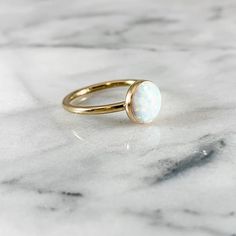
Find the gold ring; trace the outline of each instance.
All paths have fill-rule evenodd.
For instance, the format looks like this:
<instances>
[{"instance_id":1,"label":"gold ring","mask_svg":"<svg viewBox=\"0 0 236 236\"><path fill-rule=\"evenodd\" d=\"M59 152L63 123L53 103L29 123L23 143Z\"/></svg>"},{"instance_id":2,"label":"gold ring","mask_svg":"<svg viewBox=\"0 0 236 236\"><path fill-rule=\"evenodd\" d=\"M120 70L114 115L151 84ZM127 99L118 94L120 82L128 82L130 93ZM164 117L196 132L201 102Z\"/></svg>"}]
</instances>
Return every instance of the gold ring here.
<instances>
[{"instance_id":1,"label":"gold ring","mask_svg":"<svg viewBox=\"0 0 236 236\"><path fill-rule=\"evenodd\" d=\"M146 80L137 80L130 79L126 80L116 80L104 82L88 86L77 90L67 95L63 100L63 107L68 111L73 113L82 114L93 115L110 113L117 112L125 110L128 116L133 122L138 123L149 123L153 121L157 116L160 110L161 106L161 94L159 89L153 82ZM126 96L125 100L120 102L110 104L95 106L91 106L75 105L71 102L78 98L82 99L84 96L97 91L122 86L129 86Z\"/></svg>"}]
</instances>

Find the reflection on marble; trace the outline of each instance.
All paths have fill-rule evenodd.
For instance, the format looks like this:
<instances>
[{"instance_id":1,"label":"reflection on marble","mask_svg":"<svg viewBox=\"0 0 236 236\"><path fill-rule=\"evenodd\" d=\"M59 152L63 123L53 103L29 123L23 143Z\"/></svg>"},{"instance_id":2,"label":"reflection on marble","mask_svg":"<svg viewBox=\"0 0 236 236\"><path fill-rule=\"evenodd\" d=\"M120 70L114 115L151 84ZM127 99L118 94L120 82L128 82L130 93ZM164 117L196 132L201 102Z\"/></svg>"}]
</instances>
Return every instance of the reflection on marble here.
<instances>
[{"instance_id":1,"label":"reflection on marble","mask_svg":"<svg viewBox=\"0 0 236 236\"><path fill-rule=\"evenodd\" d=\"M236 98L235 94L236 84L236 33L235 29L236 15L236 1L208 0L204 1L182 0L115 1L108 0L66 1L51 1L14 0L0 2L0 131L0 236L48 236L81 235L85 236L154 235L197 235L236 236L236 121ZM140 78L152 80L158 84L162 93L163 105L157 120L152 125L138 125L131 123L124 112L100 116L79 116L65 112L61 106L61 100L71 90L97 82L120 78ZM101 103L105 100L116 100L112 93L107 93L107 97L93 97L91 102Z\"/></svg>"}]
</instances>

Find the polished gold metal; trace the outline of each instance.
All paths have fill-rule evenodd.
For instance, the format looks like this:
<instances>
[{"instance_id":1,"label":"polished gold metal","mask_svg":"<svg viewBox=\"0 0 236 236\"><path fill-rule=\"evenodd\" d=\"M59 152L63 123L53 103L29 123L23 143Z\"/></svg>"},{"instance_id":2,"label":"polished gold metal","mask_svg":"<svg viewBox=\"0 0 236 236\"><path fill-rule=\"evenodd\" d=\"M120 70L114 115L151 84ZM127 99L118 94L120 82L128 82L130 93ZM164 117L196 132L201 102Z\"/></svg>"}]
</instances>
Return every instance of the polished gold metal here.
<instances>
[{"instance_id":1,"label":"polished gold metal","mask_svg":"<svg viewBox=\"0 0 236 236\"><path fill-rule=\"evenodd\" d=\"M110 113L117 112L125 110L129 118L133 121L137 123L139 123L135 118L134 114L133 114L131 102L132 101L132 97L140 83L144 82L146 80L137 80L129 79L127 80L116 80L99 83L82 88L72 92L66 96L63 100L63 106L67 111L78 114L82 114L93 115ZM121 87L122 86L130 86L127 93L125 101L110 104L95 106L89 106L75 105L71 102L78 98L82 100L85 96L94 92L106 89L117 87Z\"/></svg>"},{"instance_id":2,"label":"polished gold metal","mask_svg":"<svg viewBox=\"0 0 236 236\"><path fill-rule=\"evenodd\" d=\"M135 93L136 90L139 85L143 82L145 81L143 80L139 80L132 84L128 90L126 97L125 103L125 107L126 111L127 114L130 119L131 120L136 123L139 123L136 119L134 115L132 104L132 98Z\"/></svg>"}]
</instances>

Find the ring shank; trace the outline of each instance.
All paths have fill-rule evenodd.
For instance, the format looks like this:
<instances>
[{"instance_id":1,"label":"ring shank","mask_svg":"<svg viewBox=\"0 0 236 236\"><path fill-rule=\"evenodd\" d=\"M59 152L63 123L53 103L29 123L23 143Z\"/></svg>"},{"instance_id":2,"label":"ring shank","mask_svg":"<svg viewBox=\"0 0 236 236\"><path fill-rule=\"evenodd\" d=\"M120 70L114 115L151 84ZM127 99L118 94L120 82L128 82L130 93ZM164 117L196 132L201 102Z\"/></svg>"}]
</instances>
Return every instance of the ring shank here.
<instances>
[{"instance_id":1,"label":"ring shank","mask_svg":"<svg viewBox=\"0 0 236 236\"><path fill-rule=\"evenodd\" d=\"M90 115L101 114L117 112L125 110L125 101L110 104L95 106L85 106L75 105L71 104L72 101L76 99L84 96L91 93L102 90L110 88L128 86L130 86L138 80L134 80L130 79L132 80L117 80L104 82L85 87L70 93L63 100L63 105L64 109L70 112L80 114L92 114Z\"/></svg>"}]
</instances>

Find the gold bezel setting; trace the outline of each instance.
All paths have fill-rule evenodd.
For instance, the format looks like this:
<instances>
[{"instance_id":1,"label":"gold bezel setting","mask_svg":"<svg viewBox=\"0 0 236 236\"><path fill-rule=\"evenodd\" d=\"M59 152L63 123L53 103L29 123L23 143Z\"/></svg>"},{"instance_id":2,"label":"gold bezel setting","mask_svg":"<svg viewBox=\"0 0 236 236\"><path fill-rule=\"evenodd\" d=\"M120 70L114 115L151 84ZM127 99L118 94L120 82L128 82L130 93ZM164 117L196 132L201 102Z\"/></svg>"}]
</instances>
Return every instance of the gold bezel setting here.
<instances>
[{"instance_id":1,"label":"gold bezel setting","mask_svg":"<svg viewBox=\"0 0 236 236\"><path fill-rule=\"evenodd\" d=\"M142 123L140 122L136 119L136 118L134 114L132 103L132 100L135 93L139 85L145 81L148 81L146 80L139 80L141 81L137 81L131 85L127 92L125 102L125 106L126 112L128 116L130 119L131 120L136 123Z\"/></svg>"}]
</instances>

